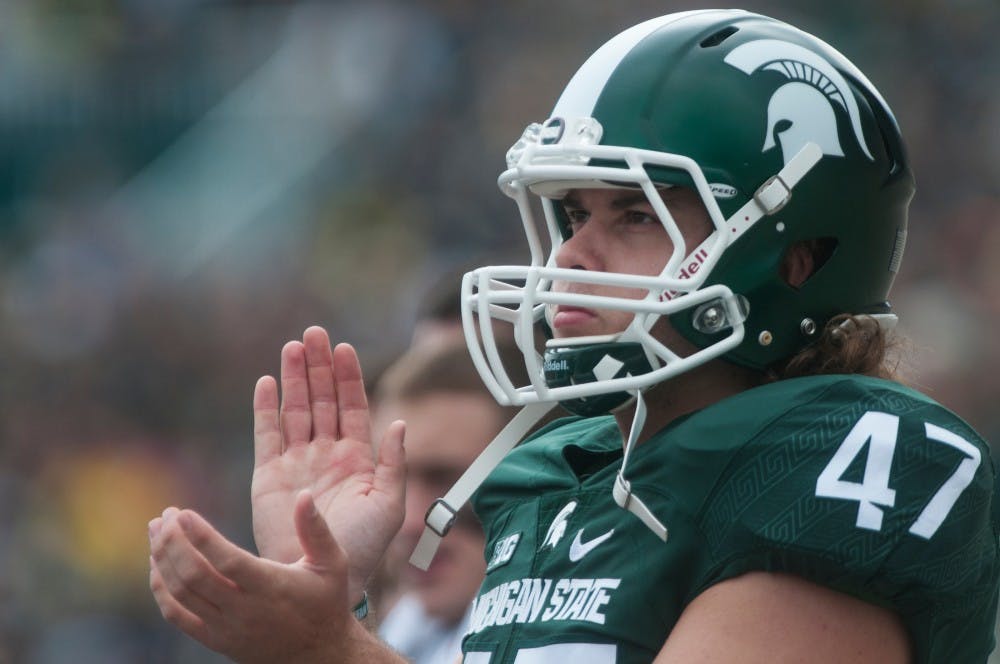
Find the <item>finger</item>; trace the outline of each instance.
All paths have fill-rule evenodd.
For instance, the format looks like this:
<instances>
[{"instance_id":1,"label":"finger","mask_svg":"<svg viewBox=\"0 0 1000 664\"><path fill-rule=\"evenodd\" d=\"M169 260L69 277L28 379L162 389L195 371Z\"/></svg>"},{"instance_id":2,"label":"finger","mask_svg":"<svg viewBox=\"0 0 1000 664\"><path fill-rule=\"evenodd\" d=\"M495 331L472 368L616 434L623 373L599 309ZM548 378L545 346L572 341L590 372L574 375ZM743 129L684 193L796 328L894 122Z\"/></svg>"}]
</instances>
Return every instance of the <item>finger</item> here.
<instances>
[{"instance_id":1,"label":"finger","mask_svg":"<svg viewBox=\"0 0 1000 664\"><path fill-rule=\"evenodd\" d=\"M336 387L339 428L341 437L367 442L371 441L371 426L369 409L360 366L355 349L350 344L340 343L333 349L334 376Z\"/></svg>"},{"instance_id":2,"label":"finger","mask_svg":"<svg viewBox=\"0 0 1000 664\"><path fill-rule=\"evenodd\" d=\"M334 439L338 438L337 401L333 375L332 352L328 335L322 327L312 326L305 330L303 337L305 351L309 397L311 407L313 436Z\"/></svg>"},{"instance_id":3,"label":"finger","mask_svg":"<svg viewBox=\"0 0 1000 664\"><path fill-rule=\"evenodd\" d=\"M384 435L378 451L378 457L374 479L374 488L379 491L389 496L390 500L399 505L403 505L405 498L405 479L406 471L404 442L406 425L402 420L398 420L389 425Z\"/></svg>"},{"instance_id":4,"label":"finger","mask_svg":"<svg viewBox=\"0 0 1000 664\"><path fill-rule=\"evenodd\" d=\"M253 398L254 426L254 458L255 466L259 467L281 454L282 448L278 406L278 394L276 380L271 376L263 376L256 382Z\"/></svg>"},{"instance_id":5,"label":"finger","mask_svg":"<svg viewBox=\"0 0 1000 664\"><path fill-rule=\"evenodd\" d=\"M189 635L203 642L208 638L207 628L204 621L194 613L186 608L171 595L166 586L153 555L149 557L150 566L149 585L155 600L164 619L171 624L177 627Z\"/></svg>"},{"instance_id":6,"label":"finger","mask_svg":"<svg viewBox=\"0 0 1000 664\"><path fill-rule=\"evenodd\" d=\"M179 523L192 547L223 577L245 591L256 591L267 586L269 572L272 565L269 561L256 557L228 540L196 512L186 511L178 517ZM227 594L219 597L220 602L225 609L234 595Z\"/></svg>"},{"instance_id":7,"label":"finger","mask_svg":"<svg viewBox=\"0 0 1000 664\"><path fill-rule=\"evenodd\" d=\"M312 432L312 422L309 406L309 398L304 347L300 341L290 341L283 347L281 355L281 378L282 398L279 416L285 449L309 442Z\"/></svg>"},{"instance_id":8,"label":"finger","mask_svg":"<svg viewBox=\"0 0 1000 664\"><path fill-rule=\"evenodd\" d=\"M304 555L304 562L312 567L322 569L333 569L346 563L344 552L332 535L324 519L317 509L310 491L301 491L297 497L294 512L294 518L296 530Z\"/></svg>"},{"instance_id":9,"label":"finger","mask_svg":"<svg viewBox=\"0 0 1000 664\"><path fill-rule=\"evenodd\" d=\"M181 526L185 511L164 518L160 535L154 541L151 552L168 591L180 604L207 622L218 620L220 616L219 607L236 588L235 584L218 573L194 547Z\"/></svg>"},{"instance_id":10,"label":"finger","mask_svg":"<svg viewBox=\"0 0 1000 664\"><path fill-rule=\"evenodd\" d=\"M156 517L150 521L148 525L148 529L150 544L152 547L152 543L155 537L157 537L162 527L162 517Z\"/></svg>"}]
</instances>

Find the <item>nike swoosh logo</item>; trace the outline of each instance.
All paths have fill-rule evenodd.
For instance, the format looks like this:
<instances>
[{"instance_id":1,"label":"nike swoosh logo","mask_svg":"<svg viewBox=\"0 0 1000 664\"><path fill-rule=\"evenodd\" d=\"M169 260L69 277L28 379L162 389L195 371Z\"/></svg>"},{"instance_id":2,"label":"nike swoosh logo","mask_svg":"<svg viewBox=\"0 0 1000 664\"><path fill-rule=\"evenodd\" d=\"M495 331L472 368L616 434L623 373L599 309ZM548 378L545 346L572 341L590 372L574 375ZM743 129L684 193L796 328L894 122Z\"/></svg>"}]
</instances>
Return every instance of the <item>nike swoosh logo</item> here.
<instances>
[{"instance_id":1,"label":"nike swoosh logo","mask_svg":"<svg viewBox=\"0 0 1000 664\"><path fill-rule=\"evenodd\" d=\"M583 529L579 529L570 547L569 556L571 562L577 562L587 555L595 548L611 537L614 532L614 528L605 533L585 543L581 540Z\"/></svg>"}]
</instances>

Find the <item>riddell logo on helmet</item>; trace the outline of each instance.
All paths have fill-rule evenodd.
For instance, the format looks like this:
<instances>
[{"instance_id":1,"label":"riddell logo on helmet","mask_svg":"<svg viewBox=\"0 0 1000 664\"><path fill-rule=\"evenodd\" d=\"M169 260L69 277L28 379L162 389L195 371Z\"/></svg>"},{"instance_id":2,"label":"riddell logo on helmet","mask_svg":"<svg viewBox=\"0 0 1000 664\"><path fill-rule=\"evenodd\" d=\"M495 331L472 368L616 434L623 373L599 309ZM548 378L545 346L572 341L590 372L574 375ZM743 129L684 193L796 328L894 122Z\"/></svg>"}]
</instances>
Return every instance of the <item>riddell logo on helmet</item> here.
<instances>
[{"instance_id":1,"label":"riddell logo on helmet","mask_svg":"<svg viewBox=\"0 0 1000 664\"><path fill-rule=\"evenodd\" d=\"M692 256L688 257L686 265L684 265L678 275L678 278L683 279L688 279L698 272L707 259L708 255L708 251L705 249L700 249Z\"/></svg>"},{"instance_id":2,"label":"riddell logo on helmet","mask_svg":"<svg viewBox=\"0 0 1000 664\"><path fill-rule=\"evenodd\" d=\"M543 370L546 372L569 371L569 366L568 361L564 359L554 360L550 359L546 359L543 364Z\"/></svg>"},{"instance_id":3,"label":"riddell logo on helmet","mask_svg":"<svg viewBox=\"0 0 1000 664\"><path fill-rule=\"evenodd\" d=\"M688 257L686 263L681 269L677 276L678 279L687 279L691 278L699 271L706 261L708 256L708 250L703 248L697 251L694 255ZM678 295L677 291L667 291L660 296L660 300L664 301L672 299Z\"/></svg>"}]
</instances>

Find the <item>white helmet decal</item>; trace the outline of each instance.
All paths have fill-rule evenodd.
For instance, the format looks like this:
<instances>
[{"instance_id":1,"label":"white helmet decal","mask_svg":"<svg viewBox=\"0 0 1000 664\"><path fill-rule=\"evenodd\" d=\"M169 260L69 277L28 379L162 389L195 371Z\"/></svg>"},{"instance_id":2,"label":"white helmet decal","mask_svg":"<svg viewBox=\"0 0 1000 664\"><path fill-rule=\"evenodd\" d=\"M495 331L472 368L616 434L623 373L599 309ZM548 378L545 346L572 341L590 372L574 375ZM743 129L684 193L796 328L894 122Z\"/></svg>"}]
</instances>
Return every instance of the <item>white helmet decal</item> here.
<instances>
[{"instance_id":1,"label":"white helmet decal","mask_svg":"<svg viewBox=\"0 0 1000 664\"><path fill-rule=\"evenodd\" d=\"M779 88L772 96L768 106L768 128L762 152L775 147L774 130L780 121L791 122L791 126L778 134L785 165L809 141L819 145L825 155L843 156L842 144L837 129L833 103L838 104L848 113L855 136L860 147L869 160L874 161L863 134L857 102L846 80L828 61L812 51L792 43L773 39L762 39L741 44L725 56L724 62L750 75L761 69L777 71L791 80Z\"/></svg>"}]
</instances>

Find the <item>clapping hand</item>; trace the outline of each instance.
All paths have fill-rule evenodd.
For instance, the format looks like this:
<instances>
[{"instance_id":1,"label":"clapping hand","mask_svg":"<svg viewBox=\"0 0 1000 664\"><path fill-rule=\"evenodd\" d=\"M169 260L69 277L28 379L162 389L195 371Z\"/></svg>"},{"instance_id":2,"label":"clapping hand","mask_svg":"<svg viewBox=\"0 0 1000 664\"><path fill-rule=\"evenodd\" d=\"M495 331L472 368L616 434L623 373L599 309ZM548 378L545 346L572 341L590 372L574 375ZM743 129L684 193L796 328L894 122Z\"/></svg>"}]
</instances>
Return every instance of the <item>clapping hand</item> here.
<instances>
[{"instance_id":1,"label":"clapping hand","mask_svg":"<svg viewBox=\"0 0 1000 664\"><path fill-rule=\"evenodd\" d=\"M303 555L290 518L297 494L304 489L309 490L335 538L348 553L350 596L357 600L392 537L402 524L404 504L403 422L395 422L389 427L376 455L372 442L371 420L357 355L349 344L339 344L332 351L326 332L318 326L306 330L301 341L287 342L281 353L281 405L275 380L267 375L257 382L254 397L255 464L251 492L255 541L261 556L282 562L291 562Z\"/></svg>"},{"instance_id":2,"label":"clapping hand","mask_svg":"<svg viewBox=\"0 0 1000 664\"><path fill-rule=\"evenodd\" d=\"M231 543L196 512L169 507L150 523L150 587L164 617L192 637L239 662L402 661L352 618L349 608L358 601L385 548L402 523L404 506L403 422L392 423L376 453L372 446L370 417L357 355L352 347L342 343L332 350L325 330L313 326L305 331L302 342L289 342L282 350L280 408L276 382L269 375L259 379L254 392L255 469L251 486L254 528L260 558Z\"/></svg>"}]
</instances>

